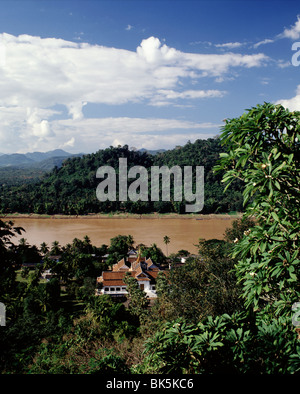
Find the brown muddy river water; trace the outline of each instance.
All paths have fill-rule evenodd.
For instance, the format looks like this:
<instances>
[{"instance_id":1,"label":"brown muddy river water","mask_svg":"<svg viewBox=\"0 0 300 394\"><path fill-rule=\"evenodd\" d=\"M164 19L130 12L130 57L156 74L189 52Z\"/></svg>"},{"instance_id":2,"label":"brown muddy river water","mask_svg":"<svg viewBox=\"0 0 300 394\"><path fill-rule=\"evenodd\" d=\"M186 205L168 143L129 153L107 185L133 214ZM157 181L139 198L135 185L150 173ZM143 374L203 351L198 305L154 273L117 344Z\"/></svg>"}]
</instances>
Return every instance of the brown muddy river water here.
<instances>
[{"instance_id":1,"label":"brown muddy river water","mask_svg":"<svg viewBox=\"0 0 300 394\"><path fill-rule=\"evenodd\" d=\"M42 242L46 242L50 246L53 241L58 240L61 246L72 242L75 237L81 239L86 235L89 236L93 245L98 246L105 244L109 245L112 237L119 235L132 235L136 244L142 243L149 246L155 242L166 254L166 246L162 241L166 234L170 239L168 246L168 253L174 253L181 249L185 249L192 253L198 252L194 245L198 243L199 238L210 239L223 239L226 228L230 227L234 219L226 216L222 218L209 218L199 219L191 218L187 219L175 218L71 218L13 218L14 225L23 227L26 231L22 236L14 237L16 244L21 237L25 238L29 244L39 246ZM2 220L8 220L8 218L2 218Z\"/></svg>"}]
</instances>

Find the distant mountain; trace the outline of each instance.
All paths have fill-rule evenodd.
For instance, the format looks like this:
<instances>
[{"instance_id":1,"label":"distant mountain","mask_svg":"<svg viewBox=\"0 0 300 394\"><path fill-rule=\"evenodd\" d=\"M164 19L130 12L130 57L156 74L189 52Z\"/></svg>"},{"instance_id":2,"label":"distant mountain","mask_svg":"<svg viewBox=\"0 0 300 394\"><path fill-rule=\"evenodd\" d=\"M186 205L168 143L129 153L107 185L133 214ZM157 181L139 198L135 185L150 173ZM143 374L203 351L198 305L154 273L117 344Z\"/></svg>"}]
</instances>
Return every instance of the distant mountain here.
<instances>
[{"instance_id":1,"label":"distant mountain","mask_svg":"<svg viewBox=\"0 0 300 394\"><path fill-rule=\"evenodd\" d=\"M24 155L28 158L37 162L42 162L40 161L45 160L54 157L68 157L73 155L60 149L55 149L57 150L54 150L46 152L35 152L27 153Z\"/></svg>"},{"instance_id":2,"label":"distant mountain","mask_svg":"<svg viewBox=\"0 0 300 394\"><path fill-rule=\"evenodd\" d=\"M55 166L60 167L62 163L66 158L71 157L81 156L84 154L72 154L60 149L56 149L51 151L45 152L31 152L24 154L20 154L16 153L12 154L4 154L0 155L0 167L7 167L30 168L36 168L41 169L46 171L50 170Z\"/></svg>"},{"instance_id":3,"label":"distant mountain","mask_svg":"<svg viewBox=\"0 0 300 394\"><path fill-rule=\"evenodd\" d=\"M16 154L4 154L0 156L0 167L13 166L22 166L26 164L33 163L33 160L29 158L27 158L25 154L20 154L14 153Z\"/></svg>"}]
</instances>

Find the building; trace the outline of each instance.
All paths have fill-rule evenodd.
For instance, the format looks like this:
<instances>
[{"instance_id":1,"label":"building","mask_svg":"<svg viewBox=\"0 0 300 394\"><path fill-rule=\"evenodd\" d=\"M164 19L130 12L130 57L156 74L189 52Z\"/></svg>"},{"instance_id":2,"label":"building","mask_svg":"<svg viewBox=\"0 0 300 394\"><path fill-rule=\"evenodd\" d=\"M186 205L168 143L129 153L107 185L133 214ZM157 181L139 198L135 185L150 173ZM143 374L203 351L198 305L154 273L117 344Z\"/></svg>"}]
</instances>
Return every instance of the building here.
<instances>
[{"instance_id":1,"label":"building","mask_svg":"<svg viewBox=\"0 0 300 394\"><path fill-rule=\"evenodd\" d=\"M127 259L123 258L117 263L113 265L111 270L103 271L101 276L97 278L97 283L99 287L96 291L96 295L108 294L114 297L123 297L128 294L126 289L127 287L123 280L127 272L133 276L137 280L140 287L146 294L149 299L157 297L156 292L156 279L160 269L152 262L151 258L143 258L138 254L133 251L130 251Z\"/></svg>"}]
</instances>

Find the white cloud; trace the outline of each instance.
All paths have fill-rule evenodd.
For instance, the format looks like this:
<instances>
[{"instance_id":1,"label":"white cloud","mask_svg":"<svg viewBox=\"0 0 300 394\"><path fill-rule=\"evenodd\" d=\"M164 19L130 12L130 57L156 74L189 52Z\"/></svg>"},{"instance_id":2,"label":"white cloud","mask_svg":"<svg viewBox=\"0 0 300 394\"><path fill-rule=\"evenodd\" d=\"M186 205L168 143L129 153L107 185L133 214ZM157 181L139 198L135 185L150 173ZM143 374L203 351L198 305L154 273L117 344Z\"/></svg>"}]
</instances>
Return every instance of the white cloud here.
<instances>
[{"instance_id":1,"label":"white cloud","mask_svg":"<svg viewBox=\"0 0 300 394\"><path fill-rule=\"evenodd\" d=\"M150 37L142 41L135 51L107 47L85 43L77 43L55 38L43 38L27 35L14 36L4 33L0 35L1 53L5 53L5 61L0 61L0 107L2 108L0 116L0 139L6 143L6 149L31 149L34 144L44 146L57 140L61 144L67 143L74 136L68 135L64 138L59 134L53 119L57 113L53 109L57 104L66 108L70 118L64 120L69 123L88 122L83 116L83 108L87 103L114 105L129 103L141 103L149 105L169 104L178 105L178 101L203 99L223 97L226 92L210 89L187 89L192 81L199 86L202 77L225 78L234 69L240 67L244 68L259 67L265 64L268 59L264 54L243 55L236 53L210 54L186 53L161 43L158 38ZM78 141L77 135L75 136L74 148ZM172 119L168 127L172 129ZM122 127L126 127L123 121Z\"/></svg>"},{"instance_id":2,"label":"white cloud","mask_svg":"<svg viewBox=\"0 0 300 394\"><path fill-rule=\"evenodd\" d=\"M262 40L253 45L254 48L258 48L259 46L267 44L272 43L276 40L273 39L266 39Z\"/></svg>"},{"instance_id":3,"label":"white cloud","mask_svg":"<svg viewBox=\"0 0 300 394\"><path fill-rule=\"evenodd\" d=\"M215 47L228 49L232 49L240 47L244 45L243 43L237 42L230 42L226 43L220 44L215 44Z\"/></svg>"},{"instance_id":4,"label":"white cloud","mask_svg":"<svg viewBox=\"0 0 300 394\"><path fill-rule=\"evenodd\" d=\"M27 127L26 131L34 136L41 138L41 139L46 138L50 136L54 136L54 135L50 127L49 121L45 119L41 119L47 116L47 111L43 111L39 109L35 108L36 109L27 108Z\"/></svg>"},{"instance_id":5,"label":"white cloud","mask_svg":"<svg viewBox=\"0 0 300 394\"><path fill-rule=\"evenodd\" d=\"M291 111L300 111L300 85L298 85L296 91L296 96L295 96L290 99L281 99L276 102L276 104L281 104L286 108L287 108Z\"/></svg>"},{"instance_id":6,"label":"white cloud","mask_svg":"<svg viewBox=\"0 0 300 394\"><path fill-rule=\"evenodd\" d=\"M225 91L217 90L188 90L179 92L179 91L170 90L166 90L162 89L163 90L158 90L156 95L151 99L151 104L155 106L159 106L174 105L172 100L181 99L185 100L186 99L198 99L223 97L226 93Z\"/></svg>"},{"instance_id":7,"label":"white cloud","mask_svg":"<svg viewBox=\"0 0 300 394\"><path fill-rule=\"evenodd\" d=\"M75 139L73 136L72 138L69 138L71 139L61 145L59 145L59 148L63 148L74 147Z\"/></svg>"},{"instance_id":8,"label":"white cloud","mask_svg":"<svg viewBox=\"0 0 300 394\"><path fill-rule=\"evenodd\" d=\"M193 78L198 75L219 76L227 72L233 67L259 67L268 59L264 54L245 55L228 53L224 54L205 54L185 53L161 44L159 38L151 37L142 41L136 52L81 43L77 43L51 38L45 39L24 35L17 37L2 33L2 41L6 49L6 63L2 70L0 101L0 105L21 105L47 107L57 104L66 105L69 109L70 113L80 115L80 103L89 102L97 103L118 104L150 98L159 89L176 87L180 78Z\"/></svg>"},{"instance_id":9,"label":"white cloud","mask_svg":"<svg viewBox=\"0 0 300 394\"><path fill-rule=\"evenodd\" d=\"M171 90L161 90L157 92L169 99L183 98L181 99L190 98L200 98L219 97L223 97L225 93L224 91L216 90L188 90L180 92L178 92Z\"/></svg>"},{"instance_id":10,"label":"white cloud","mask_svg":"<svg viewBox=\"0 0 300 394\"><path fill-rule=\"evenodd\" d=\"M268 44L276 42L279 39L289 38L294 40L300 38L300 15L297 15L297 20L294 25L289 28L285 28L283 32L279 34L278 34L273 38L272 39L268 38L262 40L253 45L253 48L258 48L259 46Z\"/></svg>"},{"instance_id":11,"label":"white cloud","mask_svg":"<svg viewBox=\"0 0 300 394\"><path fill-rule=\"evenodd\" d=\"M108 117L106 118L93 118L78 120L76 122L70 119L54 121L53 124L57 130L60 127L65 127L75 131L77 130L84 129L88 132L90 136L97 136L102 129L108 133L121 132L143 133L148 132L159 132L171 130L215 128L221 125L210 123L200 123L189 121L172 119L156 118L143 118L121 117Z\"/></svg>"},{"instance_id":12,"label":"white cloud","mask_svg":"<svg viewBox=\"0 0 300 394\"><path fill-rule=\"evenodd\" d=\"M296 21L294 26L293 26L289 29L286 28L280 36L284 38L290 38L295 40L296 39L300 38L300 15L297 16L297 21Z\"/></svg>"},{"instance_id":13,"label":"white cloud","mask_svg":"<svg viewBox=\"0 0 300 394\"><path fill-rule=\"evenodd\" d=\"M95 118L83 119L74 121L70 119L54 121L52 126L60 142L61 147L67 147L67 142L74 138L83 151L90 151L91 141L94 150L107 147L111 145L115 146L118 145L131 144L139 148L151 148L165 147L170 148L176 145L186 143L187 140L194 140L198 138L208 138L217 135L222 124L208 123L200 123L181 120L157 118L147 118L110 117L106 118Z\"/></svg>"}]
</instances>

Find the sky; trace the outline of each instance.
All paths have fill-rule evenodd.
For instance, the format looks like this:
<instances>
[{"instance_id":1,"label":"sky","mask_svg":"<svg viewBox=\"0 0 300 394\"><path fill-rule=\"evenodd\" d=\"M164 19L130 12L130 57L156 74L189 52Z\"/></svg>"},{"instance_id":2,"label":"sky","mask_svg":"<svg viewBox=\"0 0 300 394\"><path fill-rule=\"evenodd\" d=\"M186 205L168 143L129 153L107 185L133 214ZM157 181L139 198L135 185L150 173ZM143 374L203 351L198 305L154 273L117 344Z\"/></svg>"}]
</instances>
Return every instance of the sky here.
<instances>
[{"instance_id":1,"label":"sky","mask_svg":"<svg viewBox=\"0 0 300 394\"><path fill-rule=\"evenodd\" d=\"M21 153L59 149L72 153L91 153L111 146L126 145L138 149L169 149L200 139L212 138L220 134L224 119L238 117L246 110L264 102L280 103L290 110L300 110L300 2L295 0L276 1L272 0L234 0L230 1L174 0L0 0L0 153Z\"/></svg>"}]
</instances>

